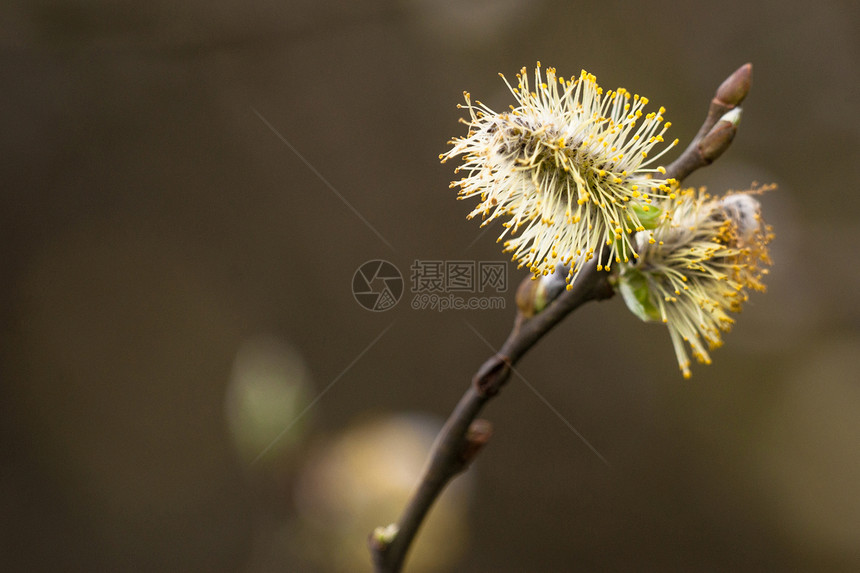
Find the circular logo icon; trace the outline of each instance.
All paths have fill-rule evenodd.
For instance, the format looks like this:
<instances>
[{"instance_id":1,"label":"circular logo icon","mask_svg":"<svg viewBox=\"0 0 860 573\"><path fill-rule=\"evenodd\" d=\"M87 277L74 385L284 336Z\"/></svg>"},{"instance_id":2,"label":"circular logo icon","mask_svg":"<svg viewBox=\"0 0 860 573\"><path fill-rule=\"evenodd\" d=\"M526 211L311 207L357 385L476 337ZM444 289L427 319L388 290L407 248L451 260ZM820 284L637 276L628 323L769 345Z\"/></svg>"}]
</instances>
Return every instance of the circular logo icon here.
<instances>
[{"instance_id":1,"label":"circular logo icon","mask_svg":"<svg viewBox=\"0 0 860 573\"><path fill-rule=\"evenodd\" d=\"M355 272L352 283L352 291L355 299L363 308L376 312L386 311L395 306L402 296L404 285L401 273L392 263L384 260L374 260L363 263Z\"/></svg>"}]
</instances>

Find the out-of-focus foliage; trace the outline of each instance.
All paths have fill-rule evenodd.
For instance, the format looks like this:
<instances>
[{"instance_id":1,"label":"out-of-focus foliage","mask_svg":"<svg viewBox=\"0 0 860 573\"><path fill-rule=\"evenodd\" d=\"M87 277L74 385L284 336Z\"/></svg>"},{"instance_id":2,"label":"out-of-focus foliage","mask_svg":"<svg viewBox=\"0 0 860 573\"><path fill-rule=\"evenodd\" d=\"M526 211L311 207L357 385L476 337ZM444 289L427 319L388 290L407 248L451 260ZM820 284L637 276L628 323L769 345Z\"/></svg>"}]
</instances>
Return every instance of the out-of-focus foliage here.
<instances>
[{"instance_id":1,"label":"out-of-focus foliage","mask_svg":"<svg viewBox=\"0 0 860 573\"><path fill-rule=\"evenodd\" d=\"M288 456L305 433L310 392L307 369L298 353L288 345L273 338L248 340L240 349L235 359L230 386L227 391L226 414L232 437L240 455L250 464Z\"/></svg>"}]
</instances>

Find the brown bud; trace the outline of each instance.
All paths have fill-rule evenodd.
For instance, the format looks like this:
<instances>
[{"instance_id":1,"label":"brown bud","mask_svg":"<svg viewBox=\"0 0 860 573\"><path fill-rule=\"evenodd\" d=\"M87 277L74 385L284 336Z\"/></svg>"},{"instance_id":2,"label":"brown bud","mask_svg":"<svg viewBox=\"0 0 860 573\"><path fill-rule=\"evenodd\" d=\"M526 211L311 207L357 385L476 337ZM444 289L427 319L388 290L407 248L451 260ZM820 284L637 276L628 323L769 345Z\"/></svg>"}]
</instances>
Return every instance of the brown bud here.
<instances>
[{"instance_id":1,"label":"brown bud","mask_svg":"<svg viewBox=\"0 0 860 573\"><path fill-rule=\"evenodd\" d=\"M698 146L704 161L709 164L718 158L730 145L737 131L736 127L731 121L720 120L700 142Z\"/></svg>"},{"instance_id":2,"label":"brown bud","mask_svg":"<svg viewBox=\"0 0 860 573\"><path fill-rule=\"evenodd\" d=\"M750 90L752 78L752 63L747 63L739 68L721 84L716 93L715 99L730 107L738 105L744 100Z\"/></svg>"},{"instance_id":3,"label":"brown bud","mask_svg":"<svg viewBox=\"0 0 860 573\"><path fill-rule=\"evenodd\" d=\"M466 443L461 454L461 459L465 464L469 464L476 455L490 439L492 435L492 424L488 421L484 419L476 419L470 425L465 437Z\"/></svg>"},{"instance_id":4,"label":"brown bud","mask_svg":"<svg viewBox=\"0 0 860 573\"><path fill-rule=\"evenodd\" d=\"M526 318L530 318L544 310L563 291L566 284L565 277L567 268L560 268L552 275L525 278L521 283L516 294L516 301L521 314Z\"/></svg>"},{"instance_id":5,"label":"brown bud","mask_svg":"<svg viewBox=\"0 0 860 573\"><path fill-rule=\"evenodd\" d=\"M533 277L528 277L521 282L516 293L516 302L519 309L523 316L527 318L531 317L539 311L536 299L540 288L541 280Z\"/></svg>"}]
</instances>

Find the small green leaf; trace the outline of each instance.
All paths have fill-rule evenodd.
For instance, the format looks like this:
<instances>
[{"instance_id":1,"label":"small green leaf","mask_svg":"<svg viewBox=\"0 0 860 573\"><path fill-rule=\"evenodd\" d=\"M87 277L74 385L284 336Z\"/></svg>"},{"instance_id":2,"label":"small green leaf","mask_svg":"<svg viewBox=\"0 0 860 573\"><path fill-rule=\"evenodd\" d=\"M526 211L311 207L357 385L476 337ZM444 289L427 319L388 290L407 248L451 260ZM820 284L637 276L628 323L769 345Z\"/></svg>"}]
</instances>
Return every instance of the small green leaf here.
<instances>
[{"instance_id":1,"label":"small green leaf","mask_svg":"<svg viewBox=\"0 0 860 573\"><path fill-rule=\"evenodd\" d=\"M663 320L659 310L652 301L648 287L647 277L637 269L625 265L619 277L617 289L621 294L629 310L643 321L650 321Z\"/></svg>"},{"instance_id":2,"label":"small green leaf","mask_svg":"<svg viewBox=\"0 0 860 573\"><path fill-rule=\"evenodd\" d=\"M663 210L652 205L646 205L635 204L631 201L629 208L636 216L643 227L648 230L653 230L659 225L661 215L663 214ZM646 206L648 210L644 210Z\"/></svg>"}]
</instances>

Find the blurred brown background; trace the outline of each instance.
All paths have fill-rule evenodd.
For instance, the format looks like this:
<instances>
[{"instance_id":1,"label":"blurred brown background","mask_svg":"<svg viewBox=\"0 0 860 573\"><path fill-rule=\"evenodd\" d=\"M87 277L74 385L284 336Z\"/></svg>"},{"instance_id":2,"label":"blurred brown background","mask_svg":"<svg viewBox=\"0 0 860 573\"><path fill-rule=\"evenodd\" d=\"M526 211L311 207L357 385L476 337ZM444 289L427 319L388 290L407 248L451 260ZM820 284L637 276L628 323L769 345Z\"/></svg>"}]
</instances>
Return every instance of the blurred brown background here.
<instances>
[{"instance_id":1,"label":"blurred brown background","mask_svg":"<svg viewBox=\"0 0 860 573\"><path fill-rule=\"evenodd\" d=\"M621 85L667 107L672 137L690 140L719 81L747 60L754 63L754 83L737 139L724 158L688 181L716 192L775 181L780 189L763 197L765 216L777 231L768 294L754 295L710 367L695 367L692 381L680 378L666 329L638 322L618 299L582 308L522 360L520 372L612 464L608 468L527 387L515 379L485 413L497 431L459 493L432 518L444 520L415 571L750 570L857 571L860 567L860 280L858 268L860 33L856 1L601 2L412 0L399 2L73 2L12 0L0 8L0 159L3 187L0 203L0 381L0 560L12 570L245 571L367 571L362 545L366 532L395 518L401 502L386 504L395 477L410 485L435 424L449 412L489 350L469 326L501 345L513 318L513 289L523 275L510 266L506 311L413 311L409 291L395 309L376 314L359 307L350 291L354 271L368 259L387 258L407 276L413 260L504 260L490 231L482 237L448 187L453 167L437 163L448 139L464 132L456 107L464 89L499 110L511 103L497 72L509 75L540 60L568 77L586 68L608 89ZM392 247L387 246L272 130L271 125ZM255 458L285 428L272 449Z\"/></svg>"}]
</instances>

